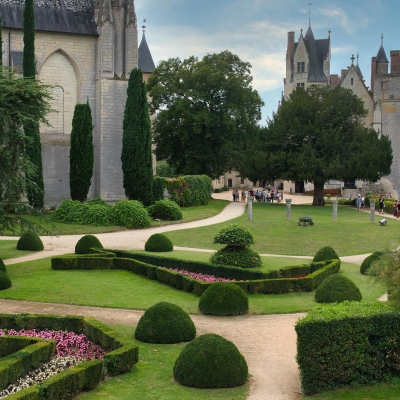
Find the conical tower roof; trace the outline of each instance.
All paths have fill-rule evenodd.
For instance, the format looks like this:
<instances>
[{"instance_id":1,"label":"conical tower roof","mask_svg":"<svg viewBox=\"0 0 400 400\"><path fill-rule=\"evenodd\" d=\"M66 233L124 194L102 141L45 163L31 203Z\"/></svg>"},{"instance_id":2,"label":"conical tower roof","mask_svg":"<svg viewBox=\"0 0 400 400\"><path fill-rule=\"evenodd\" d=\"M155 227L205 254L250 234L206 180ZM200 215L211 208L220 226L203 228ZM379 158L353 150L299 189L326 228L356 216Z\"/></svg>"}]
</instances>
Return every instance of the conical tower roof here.
<instances>
[{"instance_id":1,"label":"conical tower roof","mask_svg":"<svg viewBox=\"0 0 400 400\"><path fill-rule=\"evenodd\" d=\"M316 82L327 81L327 78L323 70L320 60L323 60L324 56L319 52L327 45L320 43L317 44L312 31L311 26L309 26L306 33L305 37L304 37L306 45L309 58L309 69L308 80L311 82Z\"/></svg>"},{"instance_id":2,"label":"conical tower roof","mask_svg":"<svg viewBox=\"0 0 400 400\"><path fill-rule=\"evenodd\" d=\"M377 54L377 62L383 63L387 63L389 62L386 55L385 51L382 44L381 44L380 48Z\"/></svg>"},{"instance_id":3,"label":"conical tower roof","mask_svg":"<svg viewBox=\"0 0 400 400\"><path fill-rule=\"evenodd\" d=\"M145 73L153 73L155 68L155 65L153 60L146 40L144 30L141 42L138 51L138 67Z\"/></svg>"}]
</instances>

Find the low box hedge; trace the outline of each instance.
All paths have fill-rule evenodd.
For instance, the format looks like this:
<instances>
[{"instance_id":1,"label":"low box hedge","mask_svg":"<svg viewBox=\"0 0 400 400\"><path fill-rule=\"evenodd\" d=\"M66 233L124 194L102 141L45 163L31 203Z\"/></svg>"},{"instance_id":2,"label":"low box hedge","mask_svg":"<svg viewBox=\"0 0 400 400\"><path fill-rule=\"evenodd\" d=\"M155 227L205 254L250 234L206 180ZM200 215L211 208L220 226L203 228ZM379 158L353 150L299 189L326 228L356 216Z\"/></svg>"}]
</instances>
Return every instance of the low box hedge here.
<instances>
[{"instance_id":1,"label":"low box hedge","mask_svg":"<svg viewBox=\"0 0 400 400\"><path fill-rule=\"evenodd\" d=\"M71 398L83 390L92 390L103 378L104 368L108 375L114 376L131 370L138 360L138 346L132 341L128 341L106 325L91 317L46 315L34 314L0 314L0 327L4 329L44 329L72 331L85 334L91 341L110 351L104 355L103 360L95 360L84 362L44 381L34 387L25 389L8 398L13 399L39 400L46 399L64 399ZM54 341L43 341L46 345L55 347ZM37 358L31 357L32 363L38 364ZM0 382L2 379L2 369L0 363ZM19 351L25 352L30 346ZM8 356L14 358L18 353ZM32 341L41 339L27 338ZM13 377L12 383L17 379Z\"/></svg>"},{"instance_id":2,"label":"low box hedge","mask_svg":"<svg viewBox=\"0 0 400 400\"><path fill-rule=\"evenodd\" d=\"M60 257L52 258L52 268L58 270L81 269L124 269L158 281L179 289L201 295L211 283L198 280L169 269L167 266L199 273L206 273L210 275L221 276L218 272L222 271L225 275L229 270L233 276L241 268L221 266L215 267L205 263L188 262L178 263L182 260L137 254L141 259L155 262L161 266L153 265L140 261L133 257L129 258L119 258L120 255L133 255L132 253L113 251L118 257L112 258L92 258L84 256L66 257ZM246 279L236 279L235 284L240 285L247 293L286 293L294 291L311 291L318 287L325 277L338 272L340 268L340 260L336 259L328 261L317 262L306 265L293 266L270 272L264 274L260 271L254 271L242 270L241 273L251 276L260 276L261 279L254 278ZM309 275L298 278L297 276L307 272ZM295 276L291 278L278 278L282 276Z\"/></svg>"},{"instance_id":3,"label":"low box hedge","mask_svg":"<svg viewBox=\"0 0 400 400\"><path fill-rule=\"evenodd\" d=\"M369 384L376 382L388 381L400 375L400 341L399 337L400 327L400 312L391 308L385 303L344 302L339 304L330 304L318 306L309 312L307 316L299 320L295 327L297 334L297 356L303 393L307 395L349 386Z\"/></svg>"}]
</instances>

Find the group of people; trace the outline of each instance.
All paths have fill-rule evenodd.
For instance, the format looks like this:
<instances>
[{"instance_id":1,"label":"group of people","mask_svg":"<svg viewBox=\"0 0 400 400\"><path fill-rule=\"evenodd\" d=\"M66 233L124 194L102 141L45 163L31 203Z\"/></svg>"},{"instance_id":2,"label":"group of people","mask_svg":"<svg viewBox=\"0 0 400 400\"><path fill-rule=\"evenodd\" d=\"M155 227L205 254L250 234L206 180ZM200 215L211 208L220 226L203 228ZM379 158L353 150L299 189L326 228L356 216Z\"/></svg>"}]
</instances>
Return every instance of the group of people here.
<instances>
[{"instance_id":1,"label":"group of people","mask_svg":"<svg viewBox=\"0 0 400 400\"><path fill-rule=\"evenodd\" d=\"M283 197L283 191L278 190L273 186L269 185L265 188L262 188L261 192L258 188L255 192L252 187L248 192L243 188L241 191L241 202L246 202L247 196L251 196L254 201L261 202L274 202L275 199L278 202L282 201ZM232 192L233 200L235 202L239 201L239 195L240 195L239 191L236 187Z\"/></svg>"},{"instance_id":2,"label":"group of people","mask_svg":"<svg viewBox=\"0 0 400 400\"><path fill-rule=\"evenodd\" d=\"M356 204L357 210L361 210L364 211L365 205L365 198L359 194L358 195L356 200ZM400 216L400 201L399 203L396 199L393 205L393 211L394 217L399 218ZM384 214L384 210L385 204L383 195L382 194L379 198L378 203L379 214ZM390 192L387 196L387 198L391 198Z\"/></svg>"}]
</instances>

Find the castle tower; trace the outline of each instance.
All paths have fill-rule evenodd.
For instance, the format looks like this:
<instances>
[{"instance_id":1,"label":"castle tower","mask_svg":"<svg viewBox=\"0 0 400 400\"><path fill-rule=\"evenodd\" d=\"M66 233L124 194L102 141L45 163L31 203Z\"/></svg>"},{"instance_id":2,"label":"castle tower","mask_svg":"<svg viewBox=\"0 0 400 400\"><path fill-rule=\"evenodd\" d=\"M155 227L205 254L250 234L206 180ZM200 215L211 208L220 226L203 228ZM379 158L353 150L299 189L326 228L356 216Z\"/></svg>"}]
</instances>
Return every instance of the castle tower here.
<instances>
[{"instance_id":1,"label":"castle tower","mask_svg":"<svg viewBox=\"0 0 400 400\"><path fill-rule=\"evenodd\" d=\"M96 154L95 161L95 196L108 201L115 201L125 198L124 192L121 160L122 138L122 129L127 87L130 71L138 65L138 49L136 17L134 6L134 0L99 0L95 12L99 35L97 50L97 74L96 79L97 91L95 126L96 124L95 150Z\"/></svg>"}]
</instances>

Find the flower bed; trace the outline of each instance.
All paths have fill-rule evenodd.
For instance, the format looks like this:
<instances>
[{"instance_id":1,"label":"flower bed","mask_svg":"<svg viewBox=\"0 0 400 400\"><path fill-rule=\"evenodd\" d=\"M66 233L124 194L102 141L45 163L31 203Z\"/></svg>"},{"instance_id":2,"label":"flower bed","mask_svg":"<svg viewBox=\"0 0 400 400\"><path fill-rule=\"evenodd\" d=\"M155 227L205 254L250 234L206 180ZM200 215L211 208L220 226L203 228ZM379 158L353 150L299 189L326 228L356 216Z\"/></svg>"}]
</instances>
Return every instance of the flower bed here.
<instances>
[{"instance_id":1,"label":"flower bed","mask_svg":"<svg viewBox=\"0 0 400 400\"><path fill-rule=\"evenodd\" d=\"M182 270L177 268L173 269L174 268L166 268L162 267L162 268L176 272L185 275L190 276L191 278L205 282L233 282L237 281L234 279L230 279L226 278L216 277L213 275L211 275L200 273L191 272L186 270Z\"/></svg>"}]
</instances>

